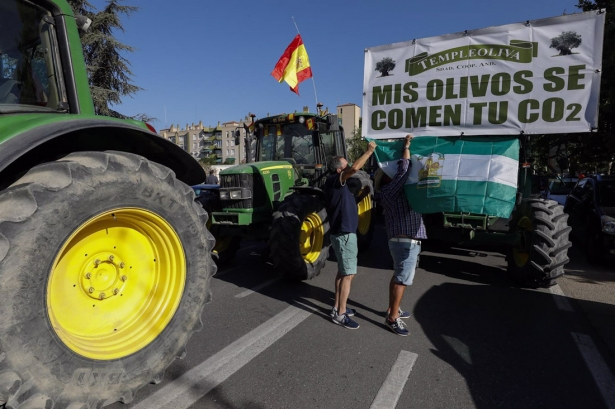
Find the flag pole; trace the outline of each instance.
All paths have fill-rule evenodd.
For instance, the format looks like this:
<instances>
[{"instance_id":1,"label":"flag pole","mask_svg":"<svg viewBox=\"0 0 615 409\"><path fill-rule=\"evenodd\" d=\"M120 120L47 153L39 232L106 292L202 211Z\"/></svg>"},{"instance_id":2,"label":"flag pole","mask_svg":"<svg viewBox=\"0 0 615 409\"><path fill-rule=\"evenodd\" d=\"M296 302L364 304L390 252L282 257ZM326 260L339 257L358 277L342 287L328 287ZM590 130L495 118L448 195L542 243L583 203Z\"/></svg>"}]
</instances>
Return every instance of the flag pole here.
<instances>
[{"instance_id":1,"label":"flag pole","mask_svg":"<svg viewBox=\"0 0 615 409\"><path fill-rule=\"evenodd\" d=\"M318 113L318 100L316 90L315 82L314 77L312 72L311 80L312 79L315 97L317 108L316 112ZM300 35L300 32L297 24L294 18L294 16L291 16L291 17L299 35Z\"/></svg>"}]
</instances>

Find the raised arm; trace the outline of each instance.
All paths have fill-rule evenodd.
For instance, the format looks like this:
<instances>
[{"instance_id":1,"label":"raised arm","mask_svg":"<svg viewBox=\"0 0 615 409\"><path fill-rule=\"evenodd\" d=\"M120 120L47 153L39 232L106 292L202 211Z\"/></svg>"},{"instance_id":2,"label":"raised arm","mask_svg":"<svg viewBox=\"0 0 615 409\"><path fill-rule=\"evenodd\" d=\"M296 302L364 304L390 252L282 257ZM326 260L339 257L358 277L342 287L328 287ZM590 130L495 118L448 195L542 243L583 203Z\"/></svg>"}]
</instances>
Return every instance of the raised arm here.
<instances>
[{"instance_id":1,"label":"raised arm","mask_svg":"<svg viewBox=\"0 0 615 409\"><path fill-rule=\"evenodd\" d=\"M341 174L340 179L342 184L346 182L349 178L362 168L373 153L376 147L376 142L370 142L366 151L362 156L355 161L351 167L347 167Z\"/></svg>"}]
</instances>

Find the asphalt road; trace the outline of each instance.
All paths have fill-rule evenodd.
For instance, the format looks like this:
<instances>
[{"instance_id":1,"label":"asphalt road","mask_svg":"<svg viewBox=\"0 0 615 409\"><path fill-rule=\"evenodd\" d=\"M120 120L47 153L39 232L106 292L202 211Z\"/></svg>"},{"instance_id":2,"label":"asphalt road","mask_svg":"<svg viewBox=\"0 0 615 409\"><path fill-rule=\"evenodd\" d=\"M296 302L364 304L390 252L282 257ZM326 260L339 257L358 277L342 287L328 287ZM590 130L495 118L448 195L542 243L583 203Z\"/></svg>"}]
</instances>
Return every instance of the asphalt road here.
<instances>
[{"instance_id":1,"label":"asphalt road","mask_svg":"<svg viewBox=\"0 0 615 409\"><path fill-rule=\"evenodd\" d=\"M413 314L407 321L410 337L398 337L383 325L391 263L382 226L378 226L371 249L359 256L359 271L353 283L349 306L358 310L356 320L362 326L355 332L333 324L328 314L332 304L336 263L331 260L318 278L307 282L286 282L273 275L271 268L260 260L261 243L245 242L233 263L219 271L212 281L213 300L203 311L204 329L190 340L186 357L170 365L161 384L142 387L131 404L112 404L113 409L190 408L586 408L615 408L615 315L612 291L595 300L595 288L614 288L615 276L607 265L596 269L585 264L582 251L573 247L570 273L550 290L530 290L517 287L506 277L504 256L496 252L454 248L444 253L423 251L414 284L406 292L402 306Z\"/></svg>"}]
</instances>

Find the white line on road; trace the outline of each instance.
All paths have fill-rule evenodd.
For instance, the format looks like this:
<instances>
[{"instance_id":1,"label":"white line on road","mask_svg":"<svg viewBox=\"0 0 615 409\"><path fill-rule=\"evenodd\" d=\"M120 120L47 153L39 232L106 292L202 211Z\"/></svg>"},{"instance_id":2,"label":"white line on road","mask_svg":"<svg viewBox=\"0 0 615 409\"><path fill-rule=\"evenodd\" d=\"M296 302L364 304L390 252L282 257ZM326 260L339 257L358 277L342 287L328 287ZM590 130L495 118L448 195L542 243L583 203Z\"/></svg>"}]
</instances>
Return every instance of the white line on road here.
<instances>
[{"instance_id":1,"label":"white line on road","mask_svg":"<svg viewBox=\"0 0 615 409\"><path fill-rule=\"evenodd\" d=\"M176 380L165 386L133 407L135 409L167 408L184 409L189 407L236 372L266 349L312 314L308 311L294 306L290 306L283 311L228 346L213 356L184 374Z\"/></svg>"},{"instance_id":2,"label":"white line on road","mask_svg":"<svg viewBox=\"0 0 615 409\"><path fill-rule=\"evenodd\" d=\"M556 284L548 289L553 295L554 300L558 309L570 312L575 312L571 305L567 297L563 292L560 286Z\"/></svg>"},{"instance_id":3,"label":"white line on road","mask_svg":"<svg viewBox=\"0 0 615 409\"><path fill-rule=\"evenodd\" d=\"M589 336L585 334L576 333L572 333L573 338L583 357L599 389L606 404L609 409L615 409L615 378L606 365L595 345Z\"/></svg>"},{"instance_id":4,"label":"white line on road","mask_svg":"<svg viewBox=\"0 0 615 409\"><path fill-rule=\"evenodd\" d=\"M242 298L247 296L263 288L276 282L280 280L279 276L278 278L272 279L268 281L261 283L261 284L254 287L241 293L236 295L235 298Z\"/></svg>"},{"instance_id":5,"label":"white line on road","mask_svg":"<svg viewBox=\"0 0 615 409\"><path fill-rule=\"evenodd\" d=\"M418 354L402 350L399 354L396 361L390 371L370 407L370 409L394 409L397 403L418 356Z\"/></svg>"}]
</instances>

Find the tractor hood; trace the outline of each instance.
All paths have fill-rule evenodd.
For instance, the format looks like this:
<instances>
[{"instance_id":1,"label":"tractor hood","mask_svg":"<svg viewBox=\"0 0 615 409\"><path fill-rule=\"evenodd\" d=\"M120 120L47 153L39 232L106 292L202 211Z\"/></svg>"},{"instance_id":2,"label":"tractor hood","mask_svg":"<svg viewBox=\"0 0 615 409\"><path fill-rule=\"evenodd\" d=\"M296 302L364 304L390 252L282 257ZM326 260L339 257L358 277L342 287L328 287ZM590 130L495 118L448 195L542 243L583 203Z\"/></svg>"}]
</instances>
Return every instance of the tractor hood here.
<instances>
[{"instance_id":1,"label":"tractor hood","mask_svg":"<svg viewBox=\"0 0 615 409\"><path fill-rule=\"evenodd\" d=\"M285 161L266 161L262 162L258 162L238 165L220 171L220 175L245 174L262 173L263 171L267 171L285 169L291 170L293 167L289 162Z\"/></svg>"}]
</instances>

